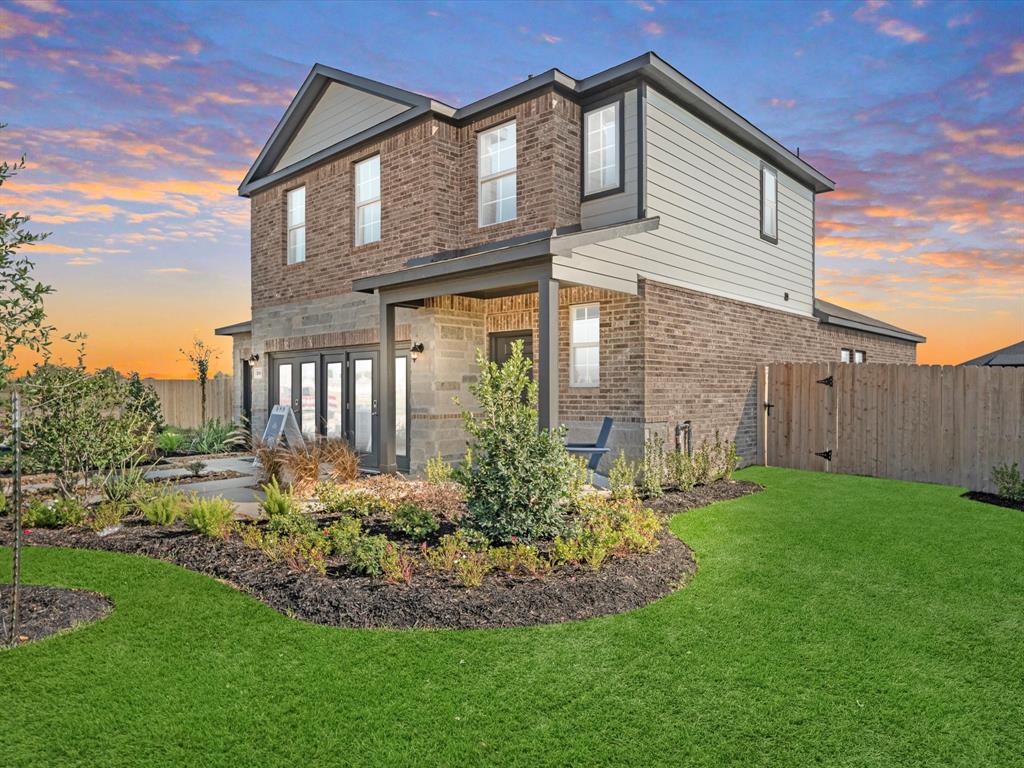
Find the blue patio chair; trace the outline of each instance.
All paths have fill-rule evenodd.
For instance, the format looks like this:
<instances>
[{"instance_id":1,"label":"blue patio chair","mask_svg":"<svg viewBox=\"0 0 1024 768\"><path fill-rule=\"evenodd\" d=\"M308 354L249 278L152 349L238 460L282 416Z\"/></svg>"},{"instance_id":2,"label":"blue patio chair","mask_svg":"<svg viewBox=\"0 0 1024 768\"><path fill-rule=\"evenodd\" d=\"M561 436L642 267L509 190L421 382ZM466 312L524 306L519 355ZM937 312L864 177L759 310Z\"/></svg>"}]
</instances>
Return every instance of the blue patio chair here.
<instances>
[{"instance_id":1,"label":"blue patio chair","mask_svg":"<svg viewBox=\"0 0 1024 768\"><path fill-rule=\"evenodd\" d=\"M596 472L598 466L602 456L609 452L607 445L614 421L612 417L604 417L596 442L591 444L567 443L567 448L570 453L591 456L587 466L590 471Z\"/></svg>"}]
</instances>

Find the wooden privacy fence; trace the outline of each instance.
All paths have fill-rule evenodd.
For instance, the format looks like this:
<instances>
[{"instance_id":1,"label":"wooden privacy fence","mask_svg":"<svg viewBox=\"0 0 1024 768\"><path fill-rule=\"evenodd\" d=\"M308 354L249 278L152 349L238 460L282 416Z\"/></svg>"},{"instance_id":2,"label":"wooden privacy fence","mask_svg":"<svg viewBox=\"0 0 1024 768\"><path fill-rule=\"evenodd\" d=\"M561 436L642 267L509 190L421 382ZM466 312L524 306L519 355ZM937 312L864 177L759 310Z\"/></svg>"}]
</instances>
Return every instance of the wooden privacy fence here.
<instances>
[{"instance_id":1,"label":"wooden privacy fence","mask_svg":"<svg viewBox=\"0 0 1024 768\"><path fill-rule=\"evenodd\" d=\"M758 368L758 461L767 465L958 485L973 490L994 491L991 468L1000 463L1024 462L1024 369L975 366L936 366L893 364L771 364Z\"/></svg>"},{"instance_id":2,"label":"wooden privacy fence","mask_svg":"<svg viewBox=\"0 0 1024 768\"><path fill-rule=\"evenodd\" d=\"M153 388L159 396L164 420L169 425L185 428L193 428L201 425L201 394L198 382L193 380L146 379L145 383ZM231 377L218 377L207 381L207 400L206 419L233 420L233 383Z\"/></svg>"}]
</instances>

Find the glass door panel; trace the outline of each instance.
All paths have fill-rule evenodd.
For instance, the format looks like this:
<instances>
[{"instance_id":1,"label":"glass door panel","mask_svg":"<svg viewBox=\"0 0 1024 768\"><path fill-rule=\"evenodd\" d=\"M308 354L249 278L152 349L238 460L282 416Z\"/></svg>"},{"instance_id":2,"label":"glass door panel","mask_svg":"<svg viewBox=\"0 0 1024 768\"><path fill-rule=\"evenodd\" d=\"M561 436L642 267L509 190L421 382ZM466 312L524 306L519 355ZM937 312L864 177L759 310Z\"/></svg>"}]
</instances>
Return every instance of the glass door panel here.
<instances>
[{"instance_id":1,"label":"glass door panel","mask_svg":"<svg viewBox=\"0 0 1024 768\"><path fill-rule=\"evenodd\" d=\"M349 407L350 421L350 442L354 450L363 457L363 464L367 466L378 466L377 446L374 437L378 424L377 402L378 392L376 365L377 352L350 353Z\"/></svg>"},{"instance_id":2,"label":"glass door panel","mask_svg":"<svg viewBox=\"0 0 1024 768\"><path fill-rule=\"evenodd\" d=\"M345 365L343 361L334 362L329 360L325 362L326 374L324 395L325 431L326 436L330 438L341 438L345 436L344 419L344 377Z\"/></svg>"},{"instance_id":3,"label":"glass door panel","mask_svg":"<svg viewBox=\"0 0 1024 768\"><path fill-rule=\"evenodd\" d=\"M317 432L316 409L316 362L302 362L300 367L301 373L301 403L300 424L303 434L307 437L313 437Z\"/></svg>"},{"instance_id":4,"label":"glass door panel","mask_svg":"<svg viewBox=\"0 0 1024 768\"><path fill-rule=\"evenodd\" d=\"M395 434L395 444L396 458L407 459L408 431L407 417L408 413L407 393L408 385L407 356L397 356L395 360L395 381L396 385L395 412L396 429Z\"/></svg>"}]
</instances>

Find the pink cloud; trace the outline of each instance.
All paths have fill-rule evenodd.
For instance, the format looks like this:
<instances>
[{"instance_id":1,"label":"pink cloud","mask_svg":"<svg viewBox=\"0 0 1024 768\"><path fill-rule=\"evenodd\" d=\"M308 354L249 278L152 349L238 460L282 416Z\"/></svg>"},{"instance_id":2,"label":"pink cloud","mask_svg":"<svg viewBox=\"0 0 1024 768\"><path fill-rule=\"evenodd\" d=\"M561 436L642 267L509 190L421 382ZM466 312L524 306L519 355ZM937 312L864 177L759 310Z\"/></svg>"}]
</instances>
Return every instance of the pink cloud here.
<instances>
[{"instance_id":1,"label":"pink cloud","mask_svg":"<svg viewBox=\"0 0 1024 768\"><path fill-rule=\"evenodd\" d=\"M20 5L36 13L44 13L56 15L67 15L67 9L61 6L54 0L14 0L16 4Z\"/></svg>"},{"instance_id":2,"label":"pink cloud","mask_svg":"<svg viewBox=\"0 0 1024 768\"><path fill-rule=\"evenodd\" d=\"M21 36L32 36L42 38L46 38L56 31L56 25L36 21L26 16L12 12L6 8L0 6L0 39L10 39Z\"/></svg>"},{"instance_id":3,"label":"pink cloud","mask_svg":"<svg viewBox=\"0 0 1024 768\"><path fill-rule=\"evenodd\" d=\"M927 39L927 35L919 29L896 19L888 19L881 22L876 28L881 33L889 36L898 38L908 43L916 43Z\"/></svg>"},{"instance_id":4,"label":"pink cloud","mask_svg":"<svg viewBox=\"0 0 1024 768\"><path fill-rule=\"evenodd\" d=\"M665 31L662 25L654 21L650 21L643 24L642 27L643 31L651 35L658 36L662 35Z\"/></svg>"},{"instance_id":5,"label":"pink cloud","mask_svg":"<svg viewBox=\"0 0 1024 768\"><path fill-rule=\"evenodd\" d=\"M815 14L812 26L816 28L832 23L834 21L834 17L832 13L829 9L822 9Z\"/></svg>"},{"instance_id":6,"label":"pink cloud","mask_svg":"<svg viewBox=\"0 0 1024 768\"><path fill-rule=\"evenodd\" d=\"M792 109L796 104L796 99L785 99L774 97L769 100L769 105L776 108Z\"/></svg>"},{"instance_id":7,"label":"pink cloud","mask_svg":"<svg viewBox=\"0 0 1024 768\"><path fill-rule=\"evenodd\" d=\"M555 44L561 41L562 39L561 37L547 33L541 33L539 36L539 40L546 43L551 44Z\"/></svg>"},{"instance_id":8,"label":"pink cloud","mask_svg":"<svg viewBox=\"0 0 1024 768\"><path fill-rule=\"evenodd\" d=\"M1024 42L1017 42L1012 45L1010 53L1009 60L994 66L994 72L1001 75L1016 74L1024 72Z\"/></svg>"}]
</instances>

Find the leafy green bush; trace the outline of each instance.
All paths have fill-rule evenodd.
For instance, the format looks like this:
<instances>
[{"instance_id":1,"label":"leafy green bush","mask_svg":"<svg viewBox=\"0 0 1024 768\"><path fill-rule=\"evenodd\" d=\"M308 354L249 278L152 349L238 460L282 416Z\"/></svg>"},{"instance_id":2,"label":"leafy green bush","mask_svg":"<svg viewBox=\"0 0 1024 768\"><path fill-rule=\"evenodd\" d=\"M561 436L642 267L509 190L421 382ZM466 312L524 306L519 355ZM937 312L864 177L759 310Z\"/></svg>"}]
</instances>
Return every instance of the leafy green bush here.
<instances>
[{"instance_id":1,"label":"leafy green bush","mask_svg":"<svg viewBox=\"0 0 1024 768\"><path fill-rule=\"evenodd\" d=\"M529 375L531 362L523 357L521 341L514 344L510 358L501 366L489 361L478 349L479 380L469 387L478 404L476 411L463 410L463 420L470 439L467 461L456 471L456 476L466 487L467 514L466 523L495 541L510 541L513 536L529 540L552 537L563 525L566 503L570 500L577 469L564 445L564 430L537 430L537 387Z\"/></svg>"},{"instance_id":2,"label":"leafy green bush","mask_svg":"<svg viewBox=\"0 0 1024 768\"><path fill-rule=\"evenodd\" d=\"M576 564L585 563L596 571L611 557L619 557L647 552L657 546L657 533L662 525L653 512L644 508L636 501L613 500L592 493L579 509L567 537L556 537L550 559L555 564Z\"/></svg>"},{"instance_id":3,"label":"leafy green bush","mask_svg":"<svg viewBox=\"0 0 1024 768\"><path fill-rule=\"evenodd\" d=\"M30 502L28 506L23 510L22 523L24 527L53 528L83 525L89 514L85 506L73 497L61 497L49 503L45 503L37 499Z\"/></svg>"},{"instance_id":4,"label":"leafy green bush","mask_svg":"<svg viewBox=\"0 0 1024 768\"><path fill-rule=\"evenodd\" d=\"M6 495L0 489L0 517L5 517L9 512L9 507Z\"/></svg>"},{"instance_id":5,"label":"leafy green bush","mask_svg":"<svg viewBox=\"0 0 1024 768\"><path fill-rule=\"evenodd\" d=\"M260 506L264 513L271 519L280 516L292 515L299 513L299 507L291 492L287 490L282 490L276 477L272 477L270 482L261 486L264 496L264 500L260 502Z\"/></svg>"},{"instance_id":6,"label":"leafy green bush","mask_svg":"<svg viewBox=\"0 0 1024 768\"><path fill-rule=\"evenodd\" d=\"M184 515L187 498L180 492L169 490L159 492L139 502L140 511L151 525L168 526Z\"/></svg>"},{"instance_id":7,"label":"leafy green bush","mask_svg":"<svg viewBox=\"0 0 1024 768\"><path fill-rule=\"evenodd\" d=\"M389 583L396 584L403 583L411 585L415 564L415 559L389 542L380 562L382 577Z\"/></svg>"},{"instance_id":8,"label":"leafy green bush","mask_svg":"<svg viewBox=\"0 0 1024 768\"><path fill-rule=\"evenodd\" d=\"M493 547L488 551L493 567L510 575L524 575L539 578L546 574L550 567L550 563L541 554L535 546L524 543L515 543L508 546Z\"/></svg>"},{"instance_id":9,"label":"leafy green bush","mask_svg":"<svg viewBox=\"0 0 1024 768\"><path fill-rule=\"evenodd\" d=\"M119 525L129 509L123 501L117 500L106 500L93 510L89 524L92 529L97 532Z\"/></svg>"},{"instance_id":10,"label":"leafy green bush","mask_svg":"<svg viewBox=\"0 0 1024 768\"><path fill-rule=\"evenodd\" d=\"M330 552L348 558L351 554L355 544L363 534L361 521L355 517L345 517L325 529L323 535L328 543Z\"/></svg>"},{"instance_id":11,"label":"leafy green bush","mask_svg":"<svg viewBox=\"0 0 1024 768\"><path fill-rule=\"evenodd\" d=\"M236 506L229 500L222 497L205 498L201 497L193 497L189 502L187 509L187 521L192 528L210 538L228 538L232 525Z\"/></svg>"},{"instance_id":12,"label":"leafy green bush","mask_svg":"<svg viewBox=\"0 0 1024 768\"><path fill-rule=\"evenodd\" d=\"M428 460L425 469L425 474L427 482L433 485L439 485L450 482L454 479L454 469L439 453Z\"/></svg>"},{"instance_id":13,"label":"leafy green bush","mask_svg":"<svg viewBox=\"0 0 1024 768\"><path fill-rule=\"evenodd\" d=\"M649 498L662 497L666 474L666 462L663 439L656 435L652 435L644 442L644 452L641 467L641 479L644 495Z\"/></svg>"},{"instance_id":14,"label":"leafy green bush","mask_svg":"<svg viewBox=\"0 0 1024 768\"><path fill-rule=\"evenodd\" d=\"M300 572L312 570L322 575L326 574L326 552L327 546L322 536L298 535L290 535L277 538L276 545L280 559L292 570Z\"/></svg>"},{"instance_id":15,"label":"leafy green bush","mask_svg":"<svg viewBox=\"0 0 1024 768\"><path fill-rule=\"evenodd\" d=\"M159 396L153 387L144 383L137 372L132 372L129 376L127 382L127 394L136 403L139 410L149 418L156 430L161 430L164 425Z\"/></svg>"},{"instance_id":16,"label":"leafy green bush","mask_svg":"<svg viewBox=\"0 0 1024 768\"><path fill-rule=\"evenodd\" d=\"M42 363L22 379L24 398L24 442L27 460L36 468L55 472L55 488L62 497L73 496L87 489L90 478L135 465L139 459L151 453L155 423L143 404L132 397L127 381L111 368L91 373L87 372L82 357L76 367Z\"/></svg>"},{"instance_id":17,"label":"leafy green bush","mask_svg":"<svg viewBox=\"0 0 1024 768\"><path fill-rule=\"evenodd\" d=\"M482 583L484 578L494 567L488 551L479 551L471 550L463 555L460 559L455 562L453 571L456 578L466 589L479 587Z\"/></svg>"},{"instance_id":18,"label":"leafy green bush","mask_svg":"<svg viewBox=\"0 0 1024 768\"><path fill-rule=\"evenodd\" d=\"M366 517L376 509L385 506L380 498L373 494L358 488L346 488L330 482L321 482L316 485L314 493L323 511L329 514L346 514Z\"/></svg>"},{"instance_id":19,"label":"leafy green bush","mask_svg":"<svg viewBox=\"0 0 1024 768\"><path fill-rule=\"evenodd\" d=\"M694 485L705 485L711 482L714 470L712 460L710 447L705 438L702 442L701 446L695 451L692 457L693 481Z\"/></svg>"},{"instance_id":20,"label":"leafy green bush","mask_svg":"<svg viewBox=\"0 0 1024 768\"><path fill-rule=\"evenodd\" d=\"M187 438L183 433L172 428L166 428L156 436L156 445L159 451L164 454L176 454L181 452L186 448Z\"/></svg>"},{"instance_id":21,"label":"leafy green bush","mask_svg":"<svg viewBox=\"0 0 1024 768\"><path fill-rule=\"evenodd\" d=\"M992 469L992 478L998 489L998 495L1015 502L1024 502L1024 478L1018 470L1018 465L1015 461L1013 464L1000 464Z\"/></svg>"},{"instance_id":22,"label":"leafy green bush","mask_svg":"<svg viewBox=\"0 0 1024 768\"><path fill-rule=\"evenodd\" d=\"M197 478L201 476L203 471L206 467L206 462L200 460L196 460L188 463L186 467L192 477Z\"/></svg>"},{"instance_id":23,"label":"leafy green bush","mask_svg":"<svg viewBox=\"0 0 1024 768\"><path fill-rule=\"evenodd\" d=\"M618 456L610 469L608 478L610 491L613 498L618 499L634 499L636 492L636 465L632 462L628 461L624 451L621 449Z\"/></svg>"},{"instance_id":24,"label":"leafy green bush","mask_svg":"<svg viewBox=\"0 0 1024 768\"><path fill-rule=\"evenodd\" d=\"M437 531L439 525L432 512L413 503L406 502L398 505L392 514L390 523L393 530L406 534L415 540L424 540Z\"/></svg>"},{"instance_id":25,"label":"leafy green bush","mask_svg":"<svg viewBox=\"0 0 1024 768\"><path fill-rule=\"evenodd\" d=\"M676 490L684 492L691 490L694 484L694 467L692 457L683 451L675 451L667 455L667 465L668 481Z\"/></svg>"},{"instance_id":26,"label":"leafy green bush","mask_svg":"<svg viewBox=\"0 0 1024 768\"><path fill-rule=\"evenodd\" d=\"M354 542L348 557L348 564L353 571L367 575L376 576L382 573L382 561L387 554L388 548L391 544L384 535L362 535Z\"/></svg>"}]
</instances>

